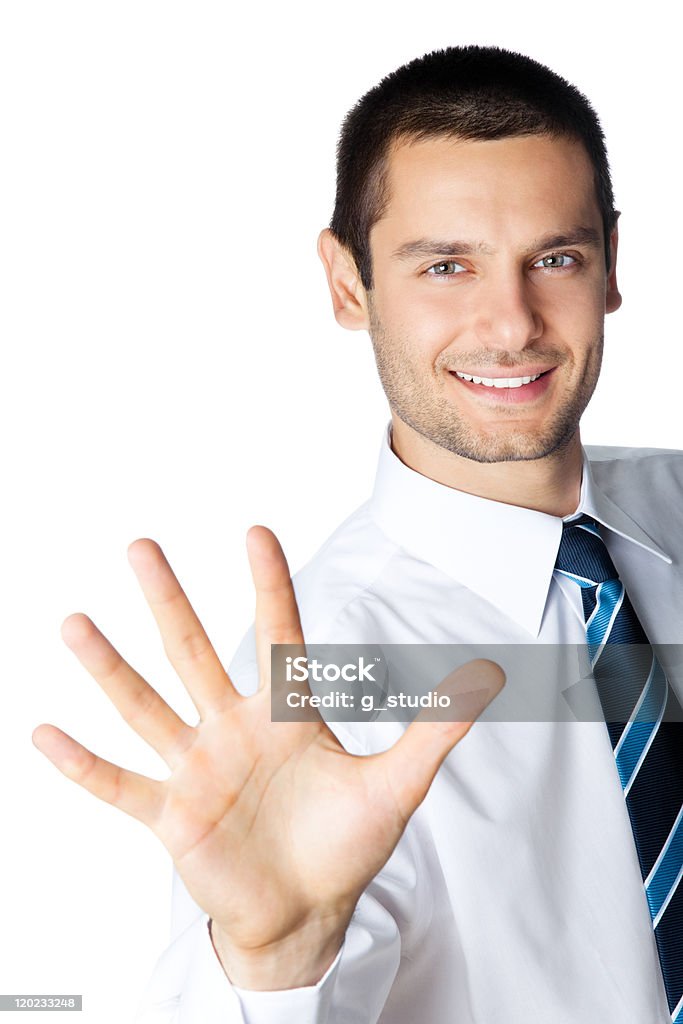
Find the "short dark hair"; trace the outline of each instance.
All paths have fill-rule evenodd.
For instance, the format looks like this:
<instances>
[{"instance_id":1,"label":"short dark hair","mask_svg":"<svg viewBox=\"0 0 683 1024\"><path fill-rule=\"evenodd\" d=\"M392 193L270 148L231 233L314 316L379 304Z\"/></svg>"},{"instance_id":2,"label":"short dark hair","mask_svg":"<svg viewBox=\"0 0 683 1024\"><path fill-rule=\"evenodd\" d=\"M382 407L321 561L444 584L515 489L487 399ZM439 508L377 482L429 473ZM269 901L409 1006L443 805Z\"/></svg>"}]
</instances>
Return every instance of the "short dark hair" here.
<instances>
[{"instance_id":1,"label":"short dark hair","mask_svg":"<svg viewBox=\"0 0 683 1024\"><path fill-rule=\"evenodd\" d=\"M353 257L365 289L372 289L372 266L369 239L372 226L381 219L388 202L388 155L396 141L452 136L470 140L489 140L532 134L575 138L583 144L594 167L597 199L604 227L606 262L610 266L610 236L617 219L604 135L597 116L587 98L574 86L542 64L526 56L500 48L473 45L433 51L393 71L360 99L344 119L337 148L337 183L335 205L329 229Z\"/></svg>"}]
</instances>

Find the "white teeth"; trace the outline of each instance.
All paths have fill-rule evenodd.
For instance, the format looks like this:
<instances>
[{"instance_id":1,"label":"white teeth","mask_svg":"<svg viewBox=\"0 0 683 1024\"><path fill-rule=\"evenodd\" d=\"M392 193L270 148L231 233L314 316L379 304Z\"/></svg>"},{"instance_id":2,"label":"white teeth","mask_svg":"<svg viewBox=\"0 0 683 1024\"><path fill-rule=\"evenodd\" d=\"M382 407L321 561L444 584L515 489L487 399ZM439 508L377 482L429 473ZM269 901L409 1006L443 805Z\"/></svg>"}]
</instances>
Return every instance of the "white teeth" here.
<instances>
[{"instance_id":1,"label":"white teeth","mask_svg":"<svg viewBox=\"0 0 683 1024\"><path fill-rule=\"evenodd\" d=\"M473 376L459 371L455 371L457 376L461 379L488 387L503 388L517 388L530 383L538 379L542 374L512 378L489 378Z\"/></svg>"}]
</instances>

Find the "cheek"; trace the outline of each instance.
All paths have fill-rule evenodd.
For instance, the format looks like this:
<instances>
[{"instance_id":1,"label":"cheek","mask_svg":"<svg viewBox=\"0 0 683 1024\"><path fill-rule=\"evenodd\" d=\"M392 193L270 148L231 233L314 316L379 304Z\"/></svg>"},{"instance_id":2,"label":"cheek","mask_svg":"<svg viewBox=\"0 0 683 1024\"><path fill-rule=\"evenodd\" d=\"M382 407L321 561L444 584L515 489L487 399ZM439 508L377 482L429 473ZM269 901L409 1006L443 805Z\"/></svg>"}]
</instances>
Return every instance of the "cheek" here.
<instances>
[{"instance_id":1,"label":"cheek","mask_svg":"<svg viewBox=\"0 0 683 1024\"><path fill-rule=\"evenodd\" d=\"M456 295L454 286L445 283L426 286L424 282L405 281L394 285L385 291L382 305L386 312L382 318L387 329L412 339L415 345L425 349L434 349L438 351L453 340L466 328L471 315L466 297Z\"/></svg>"},{"instance_id":2,"label":"cheek","mask_svg":"<svg viewBox=\"0 0 683 1024\"><path fill-rule=\"evenodd\" d=\"M542 348L544 343L565 353L568 372L574 376L592 375L595 367L599 365L604 321L604 293L598 288L584 287L566 287L552 296L544 295L545 301L539 303L538 311L543 325L543 333L537 344Z\"/></svg>"},{"instance_id":3,"label":"cheek","mask_svg":"<svg viewBox=\"0 0 683 1024\"><path fill-rule=\"evenodd\" d=\"M601 322L605 311L605 299L604 282L599 279L589 281L578 276L572 280L561 280L544 282L542 287L536 288L535 297L536 307L546 325L560 325L573 327L572 333L581 333L582 326L588 330Z\"/></svg>"},{"instance_id":4,"label":"cheek","mask_svg":"<svg viewBox=\"0 0 683 1024\"><path fill-rule=\"evenodd\" d=\"M421 288L409 282L393 283L389 286L377 287L373 298L374 312L387 344L400 349L411 362L433 361L443 349L457 336L459 324L463 318L452 296L446 296L447 287Z\"/></svg>"}]
</instances>

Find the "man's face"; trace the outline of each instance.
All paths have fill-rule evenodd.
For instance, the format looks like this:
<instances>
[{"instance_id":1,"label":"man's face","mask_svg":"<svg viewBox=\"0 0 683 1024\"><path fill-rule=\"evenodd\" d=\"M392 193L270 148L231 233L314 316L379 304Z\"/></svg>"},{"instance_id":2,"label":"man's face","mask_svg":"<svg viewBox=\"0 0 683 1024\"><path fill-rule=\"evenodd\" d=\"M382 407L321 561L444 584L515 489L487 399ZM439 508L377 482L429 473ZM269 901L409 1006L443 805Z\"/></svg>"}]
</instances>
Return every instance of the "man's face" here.
<instances>
[{"instance_id":1,"label":"man's face","mask_svg":"<svg viewBox=\"0 0 683 1024\"><path fill-rule=\"evenodd\" d=\"M413 431L449 452L480 462L539 459L562 449L578 436L578 421L595 388L601 363L604 313L620 305L614 277L606 274L602 222L596 198L592 165L581 143L560 138L529 136L494 141L474 142L442 138L397 146L389 156L389 207L370 233L374 287L367 295L369 327L381 380L400 430Z\"/></svg>"}]
</instances>

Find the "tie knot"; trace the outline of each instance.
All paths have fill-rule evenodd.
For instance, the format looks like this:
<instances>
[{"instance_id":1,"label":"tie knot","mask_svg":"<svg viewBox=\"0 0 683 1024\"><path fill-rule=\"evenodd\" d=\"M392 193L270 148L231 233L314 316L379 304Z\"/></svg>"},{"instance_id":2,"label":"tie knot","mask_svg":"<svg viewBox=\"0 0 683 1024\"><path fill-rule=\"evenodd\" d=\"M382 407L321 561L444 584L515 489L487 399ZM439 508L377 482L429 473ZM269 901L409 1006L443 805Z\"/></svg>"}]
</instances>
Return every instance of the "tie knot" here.
<instances>
[{"instance_id":1,"label":"tie knot","mask_svg":"<svg viewBox=\"0 0 683 1024\"><path fill-rule=\"evenodd\" d=\"M584 515L577 519L564 524L561 541L555 565L556 569L572 578L582 586L594 586L605 581L619 579L617 570L599 533L596 521Z\"/></svg>"}]
</instances>

